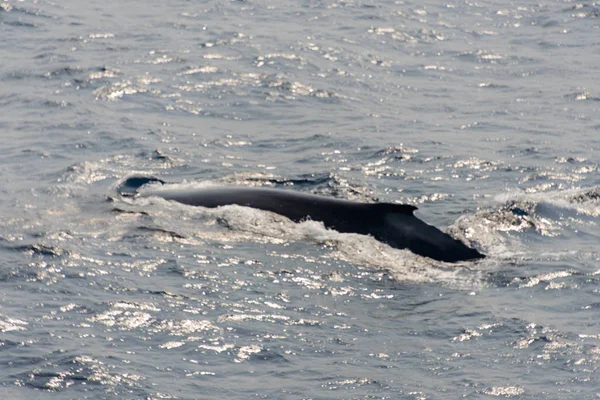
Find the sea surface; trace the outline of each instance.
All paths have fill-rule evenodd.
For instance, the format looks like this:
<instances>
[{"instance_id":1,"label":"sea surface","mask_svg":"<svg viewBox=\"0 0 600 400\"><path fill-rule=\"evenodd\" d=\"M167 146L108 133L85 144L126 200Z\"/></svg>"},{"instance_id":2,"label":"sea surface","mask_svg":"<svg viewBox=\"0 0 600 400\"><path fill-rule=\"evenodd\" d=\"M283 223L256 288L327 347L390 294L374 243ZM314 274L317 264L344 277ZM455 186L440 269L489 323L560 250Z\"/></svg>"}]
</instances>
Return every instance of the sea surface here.
<instances>
[{"instance_id":1,"label":"sea surface","mask_svg":"<svg viewBox=\"0 0 600 400\"><path fill-rule=\"evenodd\" d=\"M592 1L402 1L346 0L150 1L0 0L0 399L599 399L600 387L600 4ZM210 184L274 187L366 202L396 202L418 206L417 216L488 255L483 261L447 264L388 247L370 237L327 230L317 220L294 223L276 214L235 206L207 209L180 205L155 198L129 199L117 195L117 185L132 175L155 176L182 187L195 188Z\"/></svg>"}]
</instances>

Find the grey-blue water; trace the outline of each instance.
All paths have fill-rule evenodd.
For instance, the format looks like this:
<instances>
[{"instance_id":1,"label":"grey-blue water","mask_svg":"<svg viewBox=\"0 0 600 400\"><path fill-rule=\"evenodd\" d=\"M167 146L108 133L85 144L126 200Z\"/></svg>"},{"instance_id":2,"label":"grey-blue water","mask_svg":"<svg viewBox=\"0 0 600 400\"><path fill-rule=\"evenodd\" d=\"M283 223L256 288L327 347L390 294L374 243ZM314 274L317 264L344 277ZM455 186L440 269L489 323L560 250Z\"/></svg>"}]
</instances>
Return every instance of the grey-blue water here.
<instances>
[{"instance_id":1,"label":"grey-blue water","mask_svg":"<svg viewBox=\"0 0 600 400\"><path fill-rule=\"evenodd\" d=\"M0 5L0 397L4 399L434 399L597 399L600 395L600 83L600 4L589 2L460 1L145 1L5 0ZM134 174L152 175L188 187L217 184L272 186L367 202L384 201L418 205L417 215L488 255L481 263L444 264L391 248L365 236L330 231L314 220L296 224L277 215L232 205L213 210L183 206L156 199L122 199L114 191L120 181Z\"/></svg>"}]
</instances>

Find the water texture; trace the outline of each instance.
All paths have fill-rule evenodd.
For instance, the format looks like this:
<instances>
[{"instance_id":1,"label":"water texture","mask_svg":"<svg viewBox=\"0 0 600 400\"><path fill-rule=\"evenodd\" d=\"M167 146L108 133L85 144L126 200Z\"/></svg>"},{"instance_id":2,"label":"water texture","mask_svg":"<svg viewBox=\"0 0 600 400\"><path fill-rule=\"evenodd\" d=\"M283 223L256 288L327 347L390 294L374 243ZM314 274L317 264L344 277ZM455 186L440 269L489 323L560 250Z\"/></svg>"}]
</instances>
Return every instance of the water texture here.
<instances>
[{"instance_id":1,"label":"water texture","mask_svg":"<svg viewBox=\"0 0 600 400\"><path fill-rule=\"evenodd\" d=\"M600 5L594 2L284 1L110 1L98 2L0 1L0 344L0 397L15 399L493 399L597 399L600 395L600 250L600 178L598 172L600 141ZM128 175L153 175L186 188L215 184L276 187L365 202L384 201L417 205L417 215L488 255L482 262L445 264L386 246L369 237L326 230L317 220L296 224L276 214L235 206L204 210L155 199L120 198L115 189Z\"/></svg>"}]
</instances>

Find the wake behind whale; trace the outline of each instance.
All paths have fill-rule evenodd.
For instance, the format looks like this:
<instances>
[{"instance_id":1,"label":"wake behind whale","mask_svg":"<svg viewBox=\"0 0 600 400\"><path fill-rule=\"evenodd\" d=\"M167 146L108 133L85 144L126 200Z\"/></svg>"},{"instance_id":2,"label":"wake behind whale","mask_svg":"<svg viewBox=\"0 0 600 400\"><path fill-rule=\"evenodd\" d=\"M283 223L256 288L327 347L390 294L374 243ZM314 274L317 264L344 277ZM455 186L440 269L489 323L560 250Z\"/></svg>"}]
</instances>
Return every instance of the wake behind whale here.
<instances>
[{"instance_id":1,"label":"wake behind whale","mask_svg":"<svg viewBox=\"0 0 600 400\"><path fill-rule=\"evenodd\" d=\"M408 249L414 253L440 261L453 262L484 258L482 254L436 228L418 219L413 213L417 208L411 205L406 205L387 203L363 203L326 197L289 190L266 188L216 186L190 190L173 189L159 179L146 177L130 177L119 185L118 191L122 196L137 197L146 197L155 196L187 205L213 208L228 205L239 205L277 213L297 222L308 220L321 221L326 228L345 233L355 233L369 235L382 242L399 249ZM139 191L141 187L150 183L155 183L160 185L151 186L149 190Z\"/></svg>"}]
</instances>

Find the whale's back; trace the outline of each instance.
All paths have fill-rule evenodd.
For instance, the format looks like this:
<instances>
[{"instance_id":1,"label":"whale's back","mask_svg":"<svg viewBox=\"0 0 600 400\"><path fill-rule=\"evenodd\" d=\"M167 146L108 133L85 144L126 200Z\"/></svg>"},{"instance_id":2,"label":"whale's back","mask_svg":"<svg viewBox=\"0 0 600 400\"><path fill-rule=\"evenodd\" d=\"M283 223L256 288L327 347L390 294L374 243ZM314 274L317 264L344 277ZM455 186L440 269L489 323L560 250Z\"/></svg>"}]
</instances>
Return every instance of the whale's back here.
<instances>
[{"instance_id":1,"label":"whale's back","mask_svg":"<svg viewBox=\"0 0 600 400\"><path fill-rule=\"evenodd\" d=\"M374 236L379 240L388 244L393 247L402 249L406 248L414 253L440 261L449 262L453 262L483 258L486 257L477 251L467 246L461 241L454 238L435 227L427 224L413 215L409 215L404 213L389 213L383 217L383 224L382 229Z\"/></svg>"},{"instance_id":2,"label":"whale's back","mask_svg":"<svg viewBox=\"0 0 600 400\"><path fill-rule=\"evenodd\" d=\"M411 205L384 203L363 203L321 196L289 190L266 188L232 187L206 187L198 189L179 190L160 185L140 193L139 189L146 184L161 184L165 182L155 178L139 177L131 177L123 182L117 190L124 196L155 196L188 205L212 208L229 205L239 205L276 213L287 217L296 222L307 220L321 221L325 227L345 233L356 233L374 236L378 240L398 249L408 249L417 254L441 261L453 262L485 257L474 249L469 248L465 244L417 218L413 213L417 208Z\"/></svg>"}]
</instances>

